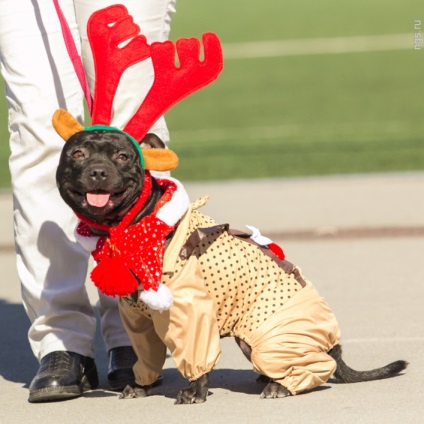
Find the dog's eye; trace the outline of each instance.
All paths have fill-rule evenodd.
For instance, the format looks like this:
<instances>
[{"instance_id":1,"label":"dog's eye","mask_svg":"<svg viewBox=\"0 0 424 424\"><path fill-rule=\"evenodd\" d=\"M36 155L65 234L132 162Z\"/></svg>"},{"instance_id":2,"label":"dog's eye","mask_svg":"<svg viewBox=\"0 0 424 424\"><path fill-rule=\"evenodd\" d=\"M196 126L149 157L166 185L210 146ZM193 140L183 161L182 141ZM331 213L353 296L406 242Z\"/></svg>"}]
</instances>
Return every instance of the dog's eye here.
<instances>
[{"instance_id":1,"label":"dog's eye","mask_svg":"<svg viewBox=\"0 0 424 424\"><path fill-rule=\"evenodd\" d=\"M85 158L85 155L83 151L81 150L74 150L76 151L72 152L72 157L75 159L81 159Z\"/></svg>"},{"instance_id":2,"label":"dog's eye","mask_svg":"<svg viewBox=\"0 0 424 424\"><path fill-rule=\"evenodd\" d=\"M124 153L120 153L118 156L118 159L122 161L126 161L130 158L129 157L128 155Z\"/></svg>"}]
</instances>

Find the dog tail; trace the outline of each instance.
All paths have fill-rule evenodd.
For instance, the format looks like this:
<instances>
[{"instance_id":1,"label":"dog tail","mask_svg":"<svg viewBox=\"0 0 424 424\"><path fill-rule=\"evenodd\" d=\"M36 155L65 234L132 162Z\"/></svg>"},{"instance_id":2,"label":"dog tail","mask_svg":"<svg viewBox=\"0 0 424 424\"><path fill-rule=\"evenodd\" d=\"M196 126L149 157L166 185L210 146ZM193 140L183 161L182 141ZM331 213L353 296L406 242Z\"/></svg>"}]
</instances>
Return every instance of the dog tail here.
<instances>
[{"instance_id":1,"label":"dog tail","mask_svg":"<svg viewBox=\"0 0 424 424\"><path fill-rule=\"evenodd\" d=\"M334 376L339 383L352 383L369 381L389 378L397 375L407 367L408 363L402 360L398 360L383 367L367 371L356 371L349 367L342 359L342 349L340 345L337 345L327 353L336 361L337 367Z\"/></svg>"}]
</instances>

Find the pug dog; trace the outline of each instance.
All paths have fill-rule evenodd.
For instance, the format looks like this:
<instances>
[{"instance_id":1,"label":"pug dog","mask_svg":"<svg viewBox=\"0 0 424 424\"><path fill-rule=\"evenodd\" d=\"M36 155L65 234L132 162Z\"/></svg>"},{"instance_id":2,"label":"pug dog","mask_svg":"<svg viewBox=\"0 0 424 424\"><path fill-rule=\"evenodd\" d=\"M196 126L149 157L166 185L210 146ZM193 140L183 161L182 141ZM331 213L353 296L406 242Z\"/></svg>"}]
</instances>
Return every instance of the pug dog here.
<instances>
[{"instance_id":1,"label":"pug dog","mask_svg":"<svg viewBox=\"0 0 424 424\"><path fill-rule=\"evenodd\" d=\"M268 383L261 394L261 398L279 398L300 393L323 384L332 376L340 383L352 383L393 377L407 368L407 362L400 360L370 371L355 371L344 363L339 342L340 333L337 321L327 304L297 266L286 260L282 251L259 233L256 237L230 229L228 225L220 225L198 210L206 200L189 204L182 184L172 179L174 192L164 201L168 188L161 178L151 177L150 171L161 166L147 165L154 150L160 151L164 161L176 162L176 157L154 134L149 134L141 141L141 150L128 135L118 130L96 129L76 131L67 139L61 155L56 177L60 195L85 224L84 233L99 265L124 253L112 237L124 220L128 221L122 231L123 236L152 215L162 224L164 214L177 215L163 234L163 258L158 288L145 290L145 277L133 270L149 251L138 252L118 270L131 270L125 278L132 279L135 284L125 292L113 291L120 296L120 309L123 321L138 358L135 367L136 385L126 387L121 395L123 399L147 396L151 386L160 375L168 348L178 369L189 383L176 397L176 404L202 403L208 397L209 375L220 357L220 337L233 336L261 379ZM156 306L143 298L147 291L156 291L165 286L173 297L167 305ZM106 280L112 271L118 287L122 271L115 271L115 262L110 262L111 271L105 271L102 278ZM134 210L148 179L150 188L143 204ZM142 245L153 233L144 229L138 239ZM180 192L181 201L173 206L174 197Z\"/></svg>"}]
</instances>

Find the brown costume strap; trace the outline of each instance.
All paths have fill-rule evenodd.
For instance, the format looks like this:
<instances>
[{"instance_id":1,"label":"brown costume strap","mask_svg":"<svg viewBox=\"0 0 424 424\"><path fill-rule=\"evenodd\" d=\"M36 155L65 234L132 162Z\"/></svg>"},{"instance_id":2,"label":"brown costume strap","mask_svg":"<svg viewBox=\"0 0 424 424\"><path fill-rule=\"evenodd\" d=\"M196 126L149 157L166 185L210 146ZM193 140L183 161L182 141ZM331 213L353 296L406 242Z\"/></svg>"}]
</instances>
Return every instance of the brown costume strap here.
<instances>
[{"instance_id":1,"label":"brown costume strap","mask_svg":"<svg viewBox=\"0 0 424 424\"><path fill-rule=\"evenodd\" d=\"M202 239L212 234L225 231L230 235L256 246L266 255L274 261L288 274L293 274L296 280L302 287L302 288L306 286L306 282L300 273L299 269L293 264L285 259L281 260L275 256L271 250L265 246L261 246L252 240L250 234L238 230L230 229L228 224L221 224L206 228L198 228L190 235L180 252L180 259L186 260L193 252Z\"/></svg>"},{"instance_id":2,"label":"brown costume strap","mask_svg":"<svg viewBox=\"0 0 424 424\"><path fill-rule=\"evenodd\" d=\"M196 247L200 242L204 238L216 232L220 232L225 231L229 232L229 224L221 224L215 226L204 228L198 228L192 232L186 242L183 246L180 252L180 258L185 261L193 252Z\"/></svg>"}]
</instances>

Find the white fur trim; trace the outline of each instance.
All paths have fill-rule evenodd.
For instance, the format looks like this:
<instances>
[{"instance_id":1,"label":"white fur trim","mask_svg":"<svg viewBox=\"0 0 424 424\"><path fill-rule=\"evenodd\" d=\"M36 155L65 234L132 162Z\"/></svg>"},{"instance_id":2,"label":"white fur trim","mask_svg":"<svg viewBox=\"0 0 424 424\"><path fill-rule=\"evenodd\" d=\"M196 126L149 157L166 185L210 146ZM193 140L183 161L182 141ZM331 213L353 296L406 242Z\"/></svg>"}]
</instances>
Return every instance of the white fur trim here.
<instances>
[{"instance_id":1,"label":"white fur trim","mask_svg":"<svg viewBox=\"0 0 424 424\"><path fill-rule=\"evenodd\" d=\"M173 297L171 292L168 287L164 284L160 284L157 291L151 289L142 291L140 295L140 299L149 307L154 310L162 311L170 309L173 303Z\"/></svg>"},{"instance_id":2,"label":"white fur trim","mask_svg":"<svg viewBox=\"0 0 424 424\"><path fill-rule=\"evenodd\" d=\"M74 232L75 237L77 242L87 251L91 253L91 252L95 250L97 246L97 243L100 237L98 236L87 237L79 234L77 231L77 227Z\"/></svg>"},{"instance_id":3,"label":"white fur trim","mask_svg":"<svg viewBox=\"0 0 424 424\"><path fill-rule=\"evenodd\" d=\"M175 225L182 217L186 212L189 206L190 202L189 197L186 191L181 182L173 178L170 177L165 179L174 182L177 186L177 190L173 194L171 200L165 204L162 208L160 208L156 215L159 219L168 225L171 226Z\"/></svg>"},{"instance_id":4,"label":"white fur trim","mask_svg":"<svg viewBox=\"0 0 424 424\"><path fill-rule=\"evenodd\" d=\"M273 243L272 240L266 237L261 235L260 230L252 226L246 225L247 228L251 231L252 231L252 234L250 238L255 242L261 246L266 246L272 243Z\"/></svg>"}]
</instances>

